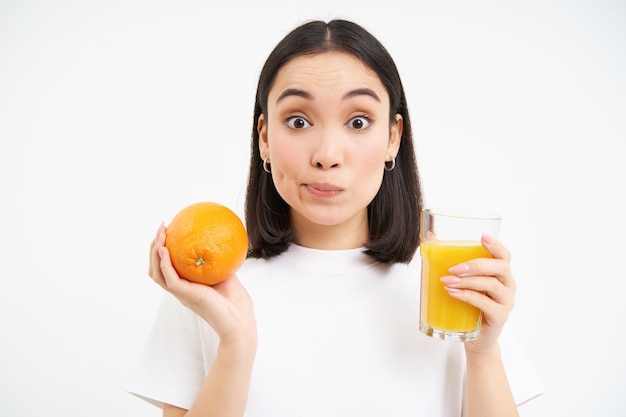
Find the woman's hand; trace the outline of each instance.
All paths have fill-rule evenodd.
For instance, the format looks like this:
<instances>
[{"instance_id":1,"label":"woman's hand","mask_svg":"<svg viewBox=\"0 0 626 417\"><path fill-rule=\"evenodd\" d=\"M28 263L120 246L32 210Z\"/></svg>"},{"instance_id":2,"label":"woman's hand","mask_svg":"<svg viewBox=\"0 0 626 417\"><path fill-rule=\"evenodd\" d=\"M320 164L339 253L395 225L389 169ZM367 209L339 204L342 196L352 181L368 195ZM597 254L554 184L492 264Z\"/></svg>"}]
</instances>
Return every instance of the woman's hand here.
<instances>
[{"instance_id":1,"label":"woman's hand","mask_svg":"<svg viewBox=\"0 0 626 417\"><path fill-rule=\"evenodd\" d=\"M220 283L211 286L191 282L179 277L171 262L168 249L164 246L166 238L166 228L161 224L150 247L149 276L164 289L172 294L184 305L204 319L218 334L222 343L229 341L244 341L253 342L256 337L256 325L252 303L246 290L235 276L231 277Z\"/></svg>"},{"instance_id":2,"label":"woman's hand","mask_svg":"<svg viewBox=\"0 0 626 417\"><path fill-rule=\"evenodd\" d=\"M481 328L478 339L465 343L466 351L477 352L484 352L495 346L504 325L514 305L516 286L510 266L510 253L500 242L488 235L483 235L481 243L486 250L492 255L494 259L486 258L473 259L450 268L449 272L454 275L443 277L442 281L446 284L446 288L451 296L466 302L480 309L483 313Z\"/></svg>"}]
</instances>

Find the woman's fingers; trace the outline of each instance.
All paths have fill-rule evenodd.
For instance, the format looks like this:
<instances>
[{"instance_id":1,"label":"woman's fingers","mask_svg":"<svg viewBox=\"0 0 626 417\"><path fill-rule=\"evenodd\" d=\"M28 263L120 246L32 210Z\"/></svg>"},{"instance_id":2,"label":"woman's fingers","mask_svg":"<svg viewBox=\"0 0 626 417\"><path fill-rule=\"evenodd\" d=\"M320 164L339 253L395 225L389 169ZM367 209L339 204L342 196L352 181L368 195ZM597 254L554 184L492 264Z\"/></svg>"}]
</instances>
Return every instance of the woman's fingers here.
<instances>
[{"instance_id":1,"label":"woman's fingers","mask_svg":"<svg viewBox=\"0 0 626 417\"><path fill-rule=\"evenodd\" d=\"M445 284L448 291L452 290L456 290L455 295L460 291L465 291L483 295L500 304L512 305L514 301L514 290L503 285L502 282L494 277L484 276L472 276L460 278L456 276L445 276L440 279ZM464 298L470 298L475 296L468 294ZM469 303L480 308L481 306L471 303ZM483 296L478 298L482 300Z\"/></svg>"},{"instance_id":2,"label":"woman's fingers","mask_svg":"<svg viewBox=\"0 0 626 417\"><path fill-rule=\"evenodd\" d=\"M158 260L156 250L156 244L160 236L164 223L161 223L157 229L155 237L150 245L149 254L148 275L153 279L153 273L154 269L153 265L159 264L154 262Z\"/></svg>"},{"instance_id":3,"label":"woman's fingers","mask_svg":"<svg viewBox=\"0 0 626 417\"><path fill-rule=\"evenodd\" d=\"M515 283L508 261L502 259L482 258L477 258L455 266L455 267L449 269L450 273L462 278L466 278L474 276L479 276L494 277L506 287L515 288Z\"/></svg>"},{"instance_id":4,"label":"woman's fingers","mask_svg":"<svg viewBox=\"0 0 626 417\"><path fill-rule=\"evenodd\" d=\"M498 241L487 235L483 235L482 244L494 258L478 258L454 266L448 270L452 275L442 277L441 281L446 285L446 289L451 296L479 308L483 313L486 321L497 327L503 325L514 305L515 299L516 285L509 263L511 256L507 248Z\"/></svg>"},{"instance_id":5,"label":"woman's fingers","mask_svg":"<svg viewBox=\"0 0 626 417\"><path fill-rule=\"evenodd\" d=\"M153 252L155 249L155 240L153 240L150 245L149 252L148 272L148 277L149 275L152 279L153 272L153 269L152 264L153 264L152 260L153 256Z\"/></svg>"},{"instance_id":6,"label":"woman's fingers","mask_svg":"<svg viewBox=\"0 0 626 417\"><path fill-rule=\"evenodd\" d=\"M157 236L155 244L155 248L153 256L153 260L155 267L153 267L153 279L166 290L172 293L183 295L194 294L192 283L180 277L171 262L169 251L164 245L165 241L165 229L162 227L160 232Z\"/></svg>"},{"instance_id":7,"label":"woman's fingers","mask_svg":"<svg viewBox=\"0 0 626 417\"><path fill-rule=\"evenodd\" d=\"M456 265L448 270L450 273L460 277L483 276L496 277L504 286L515 289L515 282L510 267L510 261L511 255L507 248L503 246L500 242L487 235L483 235L482 243L485 248L494 258L478 258Z\"/></svg>"},{"instance_id":8,"label":"woman's fingers","mask_svg":"<svg viewBox=\"0 0 626 417\"><path fill-rule=\"evenodd\" d=\"M155 245L158 259L158 265L154 270L153 279L158 283L166 290L176 296L182 303L196 311L197 311L200 304L208 304L219 305L222 297L210 286L192 282L180 277L172 264L169 251L164 245L165 237L164 231L159 236Z\"/></svg>"},{"instance_id":9,"label":"woman's fingers","mask_svg":"<svg viewBox=\"0 0 626 417\"><path fill-rule=\"evenodd\" d=\"M160 266L161 259L159 253L159 247L163 246L165 242L165 228L162 223L157 230L157 233L154 240L151 243L149 253L149 262L148 275L157 283L163 287L163 277L162 272Z\"/></svg>"}]
</instances>

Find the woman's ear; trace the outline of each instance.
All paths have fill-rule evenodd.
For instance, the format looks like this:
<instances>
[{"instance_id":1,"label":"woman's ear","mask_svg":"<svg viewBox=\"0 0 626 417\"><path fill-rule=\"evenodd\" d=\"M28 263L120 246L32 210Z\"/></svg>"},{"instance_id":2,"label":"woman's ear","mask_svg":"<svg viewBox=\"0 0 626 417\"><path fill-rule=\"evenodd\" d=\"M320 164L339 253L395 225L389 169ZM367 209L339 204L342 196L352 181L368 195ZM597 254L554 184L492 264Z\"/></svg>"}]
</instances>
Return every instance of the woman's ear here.
<instances>
[{"instance_id":1,"label":"woman's ear","mask_svg":"<svg viewBox=\"0 0 626 417\"><path fill-rule=\"evenodd\" d=\"M264 115L262 113L258 119L257 126L257 130L259 137L259 149L260 155L268 155L269 153L268 151L269 147L267 139L267 124L264 119Z\"/></svg>"},{"instance_id":2,"label":"woman's ear","mask_svg":"<svg viewBox=\"0 0 626 417\"><path fill-rule=\"evenodd\" d=\"M388 153L389 161L394 158L395 158L399 150L400 145L403 131L403 118L400 114L396 114L395 119L395 123L391 123L389 142L388 149Z\"/></svg>"}]
</instances>

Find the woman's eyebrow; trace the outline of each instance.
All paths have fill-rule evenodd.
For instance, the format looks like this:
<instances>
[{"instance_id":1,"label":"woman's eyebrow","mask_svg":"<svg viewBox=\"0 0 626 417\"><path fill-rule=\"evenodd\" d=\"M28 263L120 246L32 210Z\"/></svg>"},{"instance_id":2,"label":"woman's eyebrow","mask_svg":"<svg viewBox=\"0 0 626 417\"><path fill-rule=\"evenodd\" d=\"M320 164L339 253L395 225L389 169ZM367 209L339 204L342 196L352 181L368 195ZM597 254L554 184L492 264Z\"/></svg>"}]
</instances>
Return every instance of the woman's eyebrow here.
<instances>
[{"instance_id":1,"label":"woman's eyebrow","mask_svg":"<svg viewBox=\"0 0 626 417\"><path fill-rule=\"evenodd\" d=\"M347 92L347 93L343 95L342 99L347 99L363 95L370 96L376 100L376 101L381 102L380 98L379 97L372 89L368 88L360 88L352 90L351 90Z\"/></svg>"},{"instance_id":2,"label":"woman's eyebrow","mask_svg":"<svg viewBox=\"0 0 626 417\"><path fill-rule=\"evenodd\" d=\"M292 88L288 89L287 89L280 94L276 101L277 103L281 100L289 96L295 96L310 100L314 97L309 93L303 90Z\"/></svg>"}]
</instances>

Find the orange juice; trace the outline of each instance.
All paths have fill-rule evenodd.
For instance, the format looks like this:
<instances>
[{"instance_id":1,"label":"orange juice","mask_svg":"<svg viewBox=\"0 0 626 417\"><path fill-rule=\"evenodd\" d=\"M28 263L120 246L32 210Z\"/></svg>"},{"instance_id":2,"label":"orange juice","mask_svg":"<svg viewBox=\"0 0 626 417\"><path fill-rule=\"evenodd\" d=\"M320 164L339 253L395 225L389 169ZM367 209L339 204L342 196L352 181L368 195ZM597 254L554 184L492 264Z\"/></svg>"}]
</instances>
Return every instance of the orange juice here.
<instances>
[{"instance_id":1,"label":"orange juice","mask_svg":"<svg viewBox=\"0 0 626 417\"><path fill-rule=\"evenodd\" d=\"M481 315L479 309L449 295L440 279L442 276L451 275L448 271L450 267L475 258L492 258L487 250L483 248L480 242L470 241L437 241L420 243L420 251L422 262L421 301L421 323L437 331L450 332L471 332L477 329Z\"/></svg>"}]
</instances>

